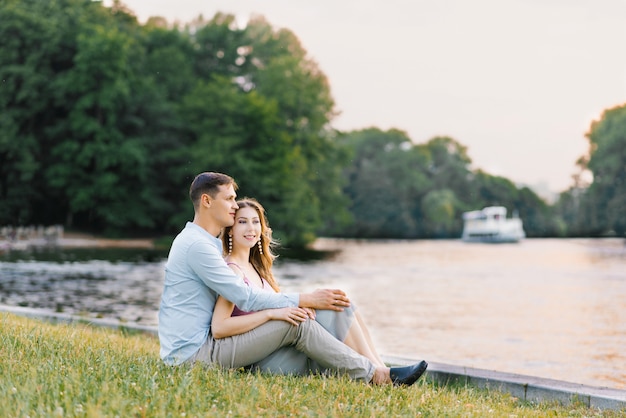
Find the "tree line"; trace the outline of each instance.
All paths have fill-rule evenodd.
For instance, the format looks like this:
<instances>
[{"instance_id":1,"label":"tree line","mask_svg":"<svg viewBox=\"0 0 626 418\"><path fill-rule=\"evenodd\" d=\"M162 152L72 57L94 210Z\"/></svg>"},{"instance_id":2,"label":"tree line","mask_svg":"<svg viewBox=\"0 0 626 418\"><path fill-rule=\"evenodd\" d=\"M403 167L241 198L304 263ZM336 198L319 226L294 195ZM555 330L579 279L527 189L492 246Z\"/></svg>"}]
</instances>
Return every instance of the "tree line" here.
<instances>
[{"instance_id":1,"label":"tree line","mask_svg":"<svg viewBox=\"0 0 626 418\"><path fill-rule=\"evenodd\" d=\"M373 128L341 133L331 126L337 112L328 80L291 31L275 28L262 17L254 17L241 29L233 16L219 13L209 20L201 18L186 24L171 24L162 18L152 18L142 25L120 1L109 7L92 0L1 0L0 7L0 225L61 224L67 228L115 236L174 234L193 214L186 192L193 175L206 170L228 172L240 185L239 195L257 197L266 207L275 234L286 246L304 246L318 235L352 237L437 238L461 236L461 212L497 204L520 213L528 236L552 236L624 234L625 164L626 120L624 108L609 109L589 130L590 154L579 161L580 168L594 173L591 185L578 182L550 206L527 187L518 187L507 179L473 169L465 147L450 137L438 137L417 145L402 131Z\"/></svg>"}]
</instances>

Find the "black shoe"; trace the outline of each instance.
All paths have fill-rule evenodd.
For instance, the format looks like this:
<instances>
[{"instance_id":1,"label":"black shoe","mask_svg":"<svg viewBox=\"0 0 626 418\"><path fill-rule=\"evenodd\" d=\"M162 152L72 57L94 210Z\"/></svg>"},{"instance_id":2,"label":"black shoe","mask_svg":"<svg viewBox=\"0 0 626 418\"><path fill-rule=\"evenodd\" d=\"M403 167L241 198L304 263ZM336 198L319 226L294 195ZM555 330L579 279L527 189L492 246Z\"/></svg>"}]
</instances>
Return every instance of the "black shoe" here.
<instances>
[{"instance_id":1,"label":"black shoe","mask_svg":"<svg viewBox=\"0 0 626 418\"><path fill-rule=\"evenodd\" d=\"M427 368L428 364L425 360L413 365L401 367L394 367L390 368L390 376L392 383L396 386L404 385L409 386L413 384L420 378Z\"/></svg>"}]
</instances>

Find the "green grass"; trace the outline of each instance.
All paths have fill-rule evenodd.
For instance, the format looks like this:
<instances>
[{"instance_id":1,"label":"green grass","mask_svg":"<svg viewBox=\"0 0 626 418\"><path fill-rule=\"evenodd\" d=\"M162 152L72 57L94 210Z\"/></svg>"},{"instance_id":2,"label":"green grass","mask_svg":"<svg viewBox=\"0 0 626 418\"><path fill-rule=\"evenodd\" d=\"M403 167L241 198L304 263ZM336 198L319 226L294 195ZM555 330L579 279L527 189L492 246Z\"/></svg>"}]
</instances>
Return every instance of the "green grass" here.
<instances>
[{"instance_id":1,"label":"green grass","mask_svg":"<svg viewBox=\"0 0 626 418\"><path fill-rule=\"evenodd\" d=\"M597 416L618 417L620 412L589 409L580 404L568 406L546 403L537 405L521 401L507 394L464 386L439 386L425 379L410 387L372 386L343 378L318 376L304 377L272 376L197 366L167 367L158 358L158 340L153 336L79 325L51 324L0 312L0 415L9 417L171 417L241 416L380 417L442 417L532 417L561 416L584 417Z\"/></svg>"}]
</instances>

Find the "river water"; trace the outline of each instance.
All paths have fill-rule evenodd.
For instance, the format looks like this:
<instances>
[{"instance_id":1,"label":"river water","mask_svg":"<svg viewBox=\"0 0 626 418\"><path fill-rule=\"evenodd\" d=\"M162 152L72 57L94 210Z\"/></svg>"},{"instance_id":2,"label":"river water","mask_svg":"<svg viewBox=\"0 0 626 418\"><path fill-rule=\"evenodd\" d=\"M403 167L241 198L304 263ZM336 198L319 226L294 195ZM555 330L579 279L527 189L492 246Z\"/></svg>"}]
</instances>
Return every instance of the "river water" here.
<instances>
[{"instance_id":1,"label":"river water","mask_svg":"<svg viewBox=\"0 0 626 418\"><path fill-rule=\"evenodd\" d=\"M621 239L527 239L517 244L470 244L455 240L384 241L319 239L313 247L326 256L303 262L281 256L275 268L283 291L306 291L321 287L337 287L345 290L361 311L380 350L384 354L479 368L538 376L597 386L626 389L626 246ZM163 281L164 253L141 250L76 250L36 251L0 256L0 304L105 318L115 318L147 325L156 325L158 305Z\"/></svg>"}]
</instances>

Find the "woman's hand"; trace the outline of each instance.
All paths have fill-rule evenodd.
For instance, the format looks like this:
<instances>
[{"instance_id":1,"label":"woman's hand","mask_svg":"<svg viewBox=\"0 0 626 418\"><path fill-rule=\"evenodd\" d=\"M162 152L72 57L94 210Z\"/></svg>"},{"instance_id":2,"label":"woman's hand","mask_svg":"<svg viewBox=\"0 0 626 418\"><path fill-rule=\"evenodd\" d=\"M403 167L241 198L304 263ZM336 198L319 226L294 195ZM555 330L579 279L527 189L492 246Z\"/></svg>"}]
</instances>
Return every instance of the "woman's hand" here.
<instances>
[{"instance_id":1,"label":"woman's hand","mask_svg":"<svg viewBox=\"0 0 626 418\"><path fill-rule=\"evenodd\" d=\"M316 316L316 312L315 309L311 308L301 308L304 309L307 313L308 317L312 320L315 320Z\"/></svg>"},{"instance_id":2,"label":"woman's hand","mask_svg":"<svg viewBox=\"0 0 626 418\"><path fill-rule=\"evenodd\" d=\"M309 318L309 313L305 309L297 307L288 307L284 308L270 309L268 310L271 320L282 320L290 323L295 326L297 326Z\"/></svg>"}]
</instances>

